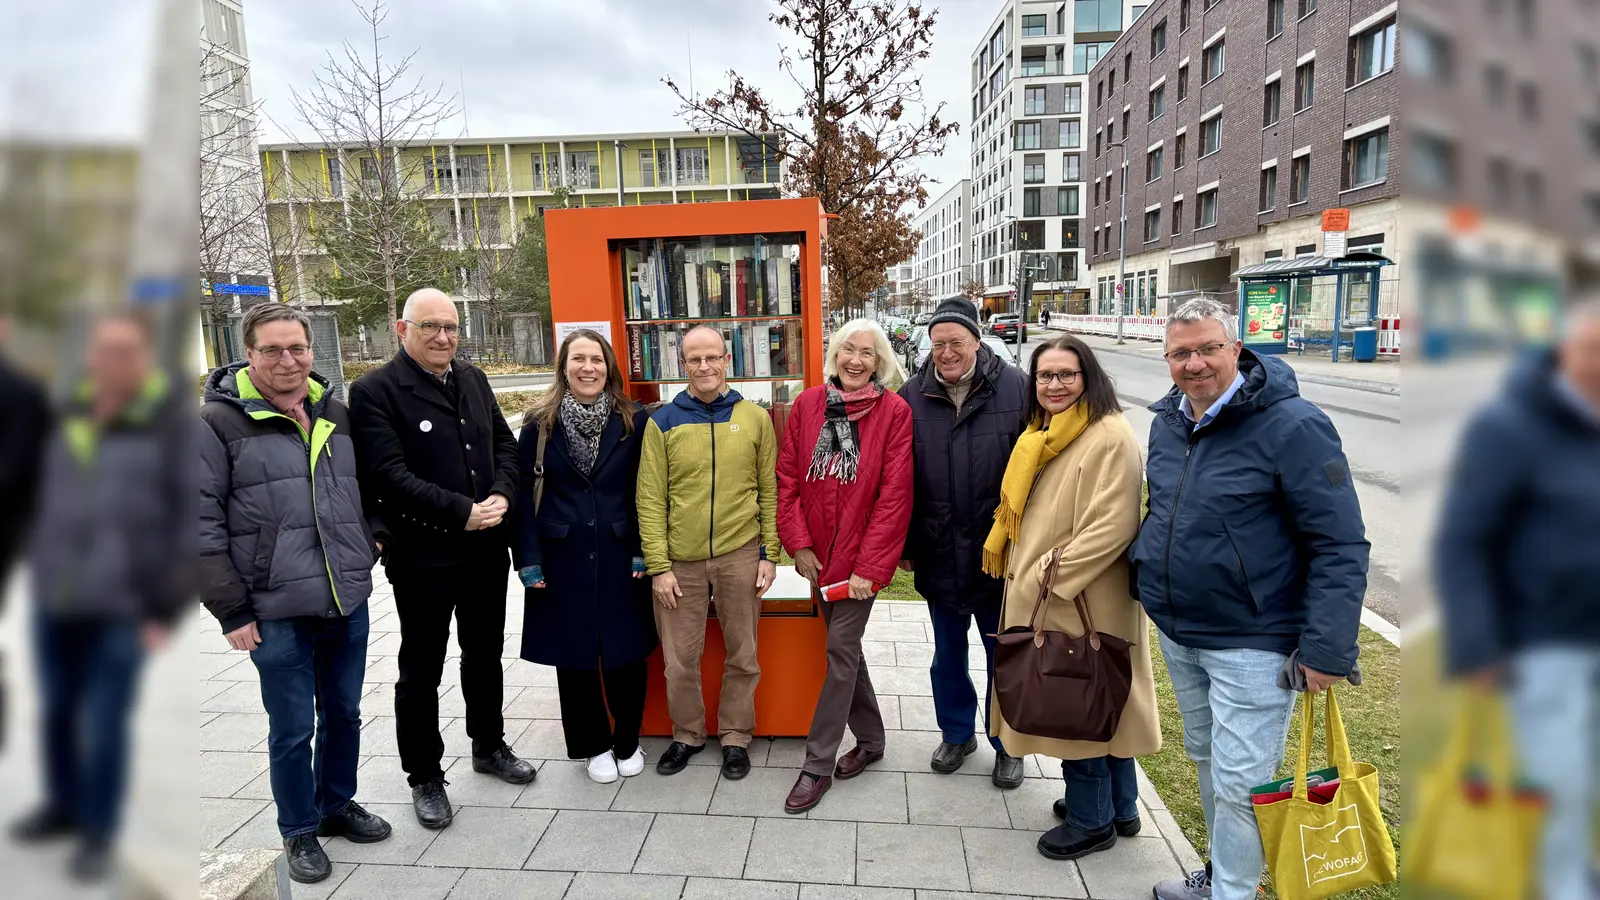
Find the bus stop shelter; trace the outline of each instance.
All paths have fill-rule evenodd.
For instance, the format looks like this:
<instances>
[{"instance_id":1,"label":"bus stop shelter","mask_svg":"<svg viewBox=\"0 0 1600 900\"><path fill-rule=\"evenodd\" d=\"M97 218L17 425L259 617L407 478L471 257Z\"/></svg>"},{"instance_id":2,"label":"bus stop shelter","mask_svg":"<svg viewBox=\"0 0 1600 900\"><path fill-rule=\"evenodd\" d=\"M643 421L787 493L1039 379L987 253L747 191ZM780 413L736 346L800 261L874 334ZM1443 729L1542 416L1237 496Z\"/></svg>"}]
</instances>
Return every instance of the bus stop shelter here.
<instances>
[{"instance_id":1,"label":"bus stop shelter","mask_svg":"<svg viewBox=\"0 0 1600 900\"><path fill-rule=\"evenodd\" d=\"M1374 353L1376 346L1375 323L1379 306L1379 271L1393 261L1379 254L1367 252L1352 252L1343 257L1307 256L1269 261L1241 268L1233 276L1239 291L1239 334L1245 346L1257 352L1279 354L1289 352L1292 343L1303 353L1306 345L1329 344L1333 361L1338 361L1340 348L1354 342L1341 340L1342 331L1371 328ZM1332 277L1334 292L1330 338L1316 338L1291 334L1297 281ZM1371 289L1364 310L1347 309L1347 280L1353 275L1362 275Z\"/></svg>"}]
</instances>

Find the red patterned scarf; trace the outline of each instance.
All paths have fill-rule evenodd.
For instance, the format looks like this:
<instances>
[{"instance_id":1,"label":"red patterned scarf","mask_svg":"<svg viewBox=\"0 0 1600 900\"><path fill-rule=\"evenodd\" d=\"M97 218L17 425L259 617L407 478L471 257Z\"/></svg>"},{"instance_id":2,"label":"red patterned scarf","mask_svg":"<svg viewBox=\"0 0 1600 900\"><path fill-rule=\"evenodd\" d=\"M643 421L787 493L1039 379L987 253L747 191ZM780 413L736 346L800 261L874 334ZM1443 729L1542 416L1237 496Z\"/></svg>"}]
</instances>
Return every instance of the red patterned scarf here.
<instances>
[{"instance_id":1,"label":"red patterned scarf","mask_svg":"<svg viewBox=\"0 0 1600 900\"><path fill-rule=\"evenodd\" d=\"M826 420L820 432L808 475L811 480L821 480L832 475L845 483L853 482L857 475L860 456L858 422L872 411L885 392L883 386L874 380L855 392L844 393L836 378L827 384Z\"/></svg>"}]
</instances>

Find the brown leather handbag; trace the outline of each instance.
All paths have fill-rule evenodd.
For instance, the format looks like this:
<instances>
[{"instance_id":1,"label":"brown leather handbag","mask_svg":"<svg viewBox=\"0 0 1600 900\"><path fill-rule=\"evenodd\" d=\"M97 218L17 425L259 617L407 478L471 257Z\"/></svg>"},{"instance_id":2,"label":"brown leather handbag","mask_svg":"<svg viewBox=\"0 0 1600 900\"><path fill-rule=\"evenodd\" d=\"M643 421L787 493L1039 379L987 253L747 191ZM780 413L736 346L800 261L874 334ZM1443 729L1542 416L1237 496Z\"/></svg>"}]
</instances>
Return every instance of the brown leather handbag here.
<instances>
[{"instance_id":1,"label":"brown leather handbag","mask_svg":"<svg viewBox=\"0 0 1600 900\"><path fill-rule=\"evenodd\" d=\"M1115 734L1132 687L1130 641L1096 632L1083 592L1073 599L1085 631L1081 637L1071 637L1067 633L1040 629L1040 616L1046 605L1062 551L1057 547L1052 553L1029 624L1009 627L996 636L994 687L1002 717L1011 728L1023 734L1062 740L1108 742Z\"/></svg>"}]
</instances>

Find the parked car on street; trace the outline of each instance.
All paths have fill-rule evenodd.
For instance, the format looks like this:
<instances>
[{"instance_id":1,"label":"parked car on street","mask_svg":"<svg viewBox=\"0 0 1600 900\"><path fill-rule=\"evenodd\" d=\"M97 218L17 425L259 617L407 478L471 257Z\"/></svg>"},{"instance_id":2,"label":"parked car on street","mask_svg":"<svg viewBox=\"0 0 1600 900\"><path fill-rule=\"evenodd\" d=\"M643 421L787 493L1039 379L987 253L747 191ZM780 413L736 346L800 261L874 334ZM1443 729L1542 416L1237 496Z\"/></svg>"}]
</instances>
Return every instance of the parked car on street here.
<instances>
[{"instance_id":1,"label":"parked car on street","mask_svg":"<svg viewBox=\"0 0 1600 900\"><path fill-rule=\"evenodd\" d=\"M997 337L1006 338L1014 341L1019 340L1019 332L1021 342L1027 342L1027 324L1021 320L1021 316L1014 314L996 314L990 318L988 330Z\"/></svg>"}]
</instances>

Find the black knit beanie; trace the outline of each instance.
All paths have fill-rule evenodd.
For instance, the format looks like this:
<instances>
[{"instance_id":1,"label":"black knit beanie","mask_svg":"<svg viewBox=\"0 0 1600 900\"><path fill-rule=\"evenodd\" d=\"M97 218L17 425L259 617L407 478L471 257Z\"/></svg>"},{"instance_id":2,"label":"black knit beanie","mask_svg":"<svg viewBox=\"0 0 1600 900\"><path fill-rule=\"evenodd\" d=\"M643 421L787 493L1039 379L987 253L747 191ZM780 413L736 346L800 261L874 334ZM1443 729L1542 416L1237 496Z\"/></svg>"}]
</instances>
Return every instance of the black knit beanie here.
<instances>
[{"instance_id":1,"label":"black knit beanie","mask_svg":"<svg viewBox=\"0 0 1600 900\"><path fill-rule=\"evenodd\" d=\"M942 323L951 323L960 325L971 331L975 338L981 338L980 327L976 317L974 304L969 300L961 298L950 298L939 304L929 324L929 329Z\"/></svg>"}]
</instances>

